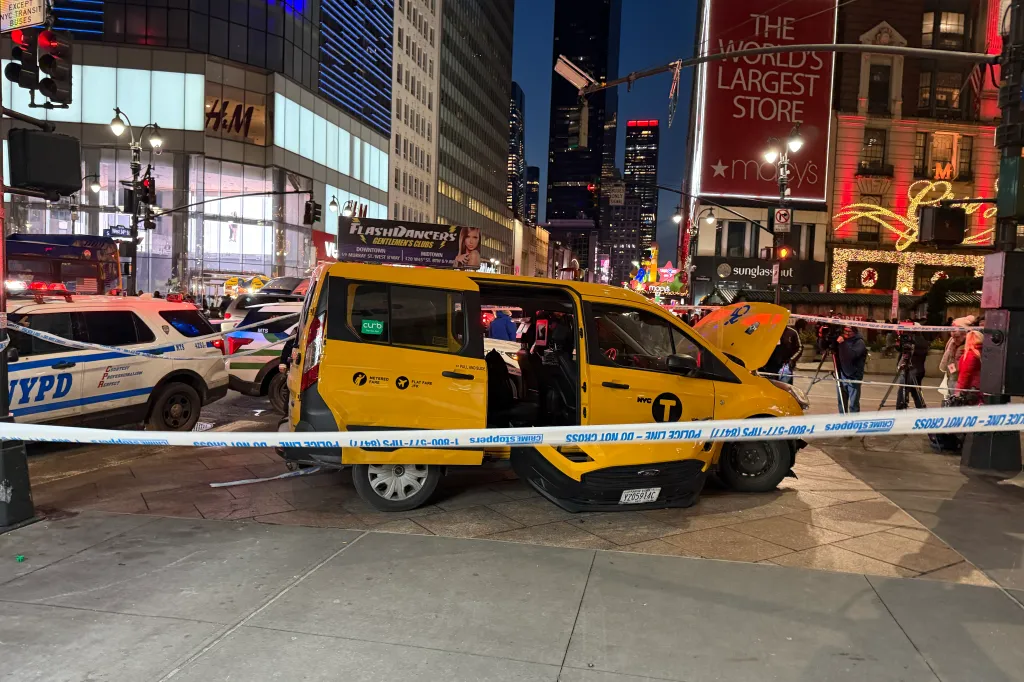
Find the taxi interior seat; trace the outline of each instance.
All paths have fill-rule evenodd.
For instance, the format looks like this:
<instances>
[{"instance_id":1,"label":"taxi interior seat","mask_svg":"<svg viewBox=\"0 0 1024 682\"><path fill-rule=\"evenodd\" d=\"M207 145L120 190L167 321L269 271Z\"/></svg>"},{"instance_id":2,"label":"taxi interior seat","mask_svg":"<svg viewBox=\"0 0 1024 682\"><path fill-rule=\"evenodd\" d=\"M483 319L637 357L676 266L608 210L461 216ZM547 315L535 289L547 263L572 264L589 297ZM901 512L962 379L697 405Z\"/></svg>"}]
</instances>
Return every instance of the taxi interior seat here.
<instances>
[{"instance_id":1,"label":"taxi interior seat","mask_svg":"<svg viewBox=\"0 0 1024 682\"><path fill-rule=\"evenodd\" d=\"M575 344L575 333L572 324L561 323L550 332L549 339L551 347L544 357L544 370L549 382L545 397L545 406L548 417L553 425L571 425L579 423L577 413L577 394L579 382L578 367L573 352Z\"/></svg>"},{"instance_id":2,"label":"taxi interior seat","mask_svg":"<svg viewBox=\"0 0 1024 682\"><path fill-rule=\"evenodd\" d=\"M521 371L525 397L531 402L540 403L541 397L545 395L546 384L544 378L544 369L542 360L532 349L535 339L535 328L532 323L523 334L520 340L523 346L517 357Z\"/></svg>"},{"instance_id":3,"label":"taxi interior seat","mask_svg":"<svg viewBox=\"0 0 1024 682\"><path fill-rule=\"evenodd\" d=\"M492 350L484 356L487 367L488 388L487 425L495 428L536 425L538 417L538 406L532 403L516 401L511 377L507 365L497 350Z\"/></svg>"}]
</instances>

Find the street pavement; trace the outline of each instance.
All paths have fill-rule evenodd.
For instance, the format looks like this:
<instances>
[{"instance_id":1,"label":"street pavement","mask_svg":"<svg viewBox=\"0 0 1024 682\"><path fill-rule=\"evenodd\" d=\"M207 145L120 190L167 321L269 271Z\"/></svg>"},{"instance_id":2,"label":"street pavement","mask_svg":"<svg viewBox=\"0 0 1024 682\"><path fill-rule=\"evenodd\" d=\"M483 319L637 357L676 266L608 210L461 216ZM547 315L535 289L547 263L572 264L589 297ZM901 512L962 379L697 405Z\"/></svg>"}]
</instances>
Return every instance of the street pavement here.
<instances>
[{"instance_id":1,"label":"street pavement","mask_svg":"<svg viewBox=\"0 0 1024 682\"><path fill-rule=\"evenodd\" d=\"M1024 490L993 477L960 472L957 459L932 454L921 436L819 441L800 453L796 477L766 495L738 495L710 487L693 509L595 514L566 514L520 483L507 468L472 468L448 476L432 505L404 515L380 514L358 500L344 471L214 490L208 483L274 475L285 470L271 451L184 448L34 447L30 463L36 500L46 519L0 538L0 680L561 680L567 682L641 682L645 680L1024 680ZM202 415L211 430L275 430L278 420L261 401L233 394ZM812 389L813 413L833 412L829 385ZM865 387L865 403L880 400L884 387Z\"/></svg>"},{"instance_id":2,"label":"street pavement","mask_svg":"<svg viewBox=\"0 0 1024 682\"><path fill-rule=\"evenodd\" d=\"M267 525L248 521L193 520L86 512L71 518L48 520L0 537L0 679L23 682L63 680L204 680L504 681L639 682L646 680L801 680L1007 681L1024 679L1024 608L1007 593L995 588L690 558L540 546L485 540ZM15 550L35 558L30 565L9 560Z\"/></svg>"}]
</instances>

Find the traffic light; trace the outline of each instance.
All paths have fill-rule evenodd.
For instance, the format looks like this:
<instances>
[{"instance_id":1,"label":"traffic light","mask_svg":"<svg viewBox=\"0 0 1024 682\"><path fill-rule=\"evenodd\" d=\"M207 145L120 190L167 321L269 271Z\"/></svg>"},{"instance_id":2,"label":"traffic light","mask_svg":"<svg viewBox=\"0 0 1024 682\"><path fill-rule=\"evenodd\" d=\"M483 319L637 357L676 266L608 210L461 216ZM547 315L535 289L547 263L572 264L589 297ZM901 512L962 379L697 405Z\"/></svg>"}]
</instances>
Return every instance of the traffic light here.
<instances>
[{"instance_id":1,"label":"traffic light","mask_svg":"<svg viewBox=\"0 0 1024 682\"><path fill-rule=\"evenodd\" d=\"M157 204L155 181L151 176L145 176L140 182L140 190L139 203L152 206Z\"/></svg>"},{"instance_id":2,"label":"traffic light","mask_svg":"<svg viewBox=\"0 0 1024 682\"><path fill-rule=\"evenodd\" d=\"M71 103L72 77L72 46L69 38L50 29L39 32L37 44L39 53L38 70L48 75L38 83L38 90L53 103L66 105Z\"/></svg>"},{"instance_id":3,"label":"traffic light","mask_svg":"<svg viewBox=\"0 0 1024 682\"><path fill-rule=\"evenodd\" d=\"M155 230L157 226L156 224L155 217L149 204L145 208L143 225L145 230Z\"/></svg>"},{"instance_id":4,"label":"traffic light","mask_svg":"<svg viewBox=\"0 0 1024 682\"><path fill-rule=\"evenodd\" d=\"M794 252L792 247L785 245L775 246L763 247L760 252L760 259L768 261L783 261L791 259Z\"/></svg>"},{"instance_id":5,"label":"traffic light","mask_svg":"<svg viewBox=\"0 0 1024 682\"><path fill-rule=\"evenodd\" d=\"M16 29L10 33L13 44L11 53L12 61L5 68L4 73L6 78L19 86L19 87L32 90L37 88L39 84L39 69L37 63L37 40L39 33L37 29Z\"/></svg>"},{"instance_id":6,"label":"traffic light","mask_svg":"<svg viewBox=\"0 0 1024 682\"><path fill-rule=\"evenodd\" d=\"M321 222L322 212L322 206L313 200L308 200L305 204L305 208L303 220L303 224L308 225L312 225L317 222Z\"/></svg>"},{"instance_id":7,"label":"traffic light","mask_svg":"<svg viewBox=\"0 0 1024 682\"><path fill-rule=\"evenodd\" d=\"M126 187L123 191L124 199L122 212L131 215L135 215L136 205L136 195L133 189Z\"/></svg>"}]
</instances>

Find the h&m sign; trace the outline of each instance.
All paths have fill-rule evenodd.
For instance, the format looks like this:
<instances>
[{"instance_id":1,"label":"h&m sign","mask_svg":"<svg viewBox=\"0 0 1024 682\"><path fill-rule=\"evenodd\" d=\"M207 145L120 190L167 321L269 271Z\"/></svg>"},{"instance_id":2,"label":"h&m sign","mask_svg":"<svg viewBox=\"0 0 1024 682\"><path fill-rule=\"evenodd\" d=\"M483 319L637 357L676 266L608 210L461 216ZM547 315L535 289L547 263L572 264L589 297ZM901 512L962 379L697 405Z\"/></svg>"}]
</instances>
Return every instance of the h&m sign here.
<instances>
[{"instance_id":1,"label":"h&m sign","mask_svg":"<svg viewBox=\"0 0 1024 682\"><path fill-rule=\"evenodd\" d=\"M247 105L243 103L211 96L207 96L205 111L205 131L219 133L224 136L243 140L261 145L266 144L266 107L262 105Z\"/></svg>"}]
</instances>

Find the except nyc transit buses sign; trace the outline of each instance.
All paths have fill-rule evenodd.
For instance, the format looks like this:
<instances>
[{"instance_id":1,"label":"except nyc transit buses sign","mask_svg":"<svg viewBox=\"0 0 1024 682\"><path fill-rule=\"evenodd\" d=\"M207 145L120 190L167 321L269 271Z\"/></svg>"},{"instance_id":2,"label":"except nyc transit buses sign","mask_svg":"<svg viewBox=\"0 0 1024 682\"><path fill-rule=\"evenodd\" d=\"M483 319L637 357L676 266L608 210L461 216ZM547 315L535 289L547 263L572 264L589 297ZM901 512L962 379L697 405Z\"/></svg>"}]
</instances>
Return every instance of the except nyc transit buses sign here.
<instances>
[{"instance_id":1,"label":"except nyc transit buses sign","mask_svg":"<svg viewBox=\"0 0 1024 682\"><path fill-rule=\"evenodd\" d=\"M798 122L805 146L789 156L791 199L796 200L825 201L834 58L831 54L795 52L725 60L701 65L698 86L698 131L694 165L700 195L778 199L778 168L762 158L770 136L784 140ZM702 55L777 45L835 42L836 0L791 0L782 4L776 0L707 0L702 29Z\"/></svg>"}]
</instances>

